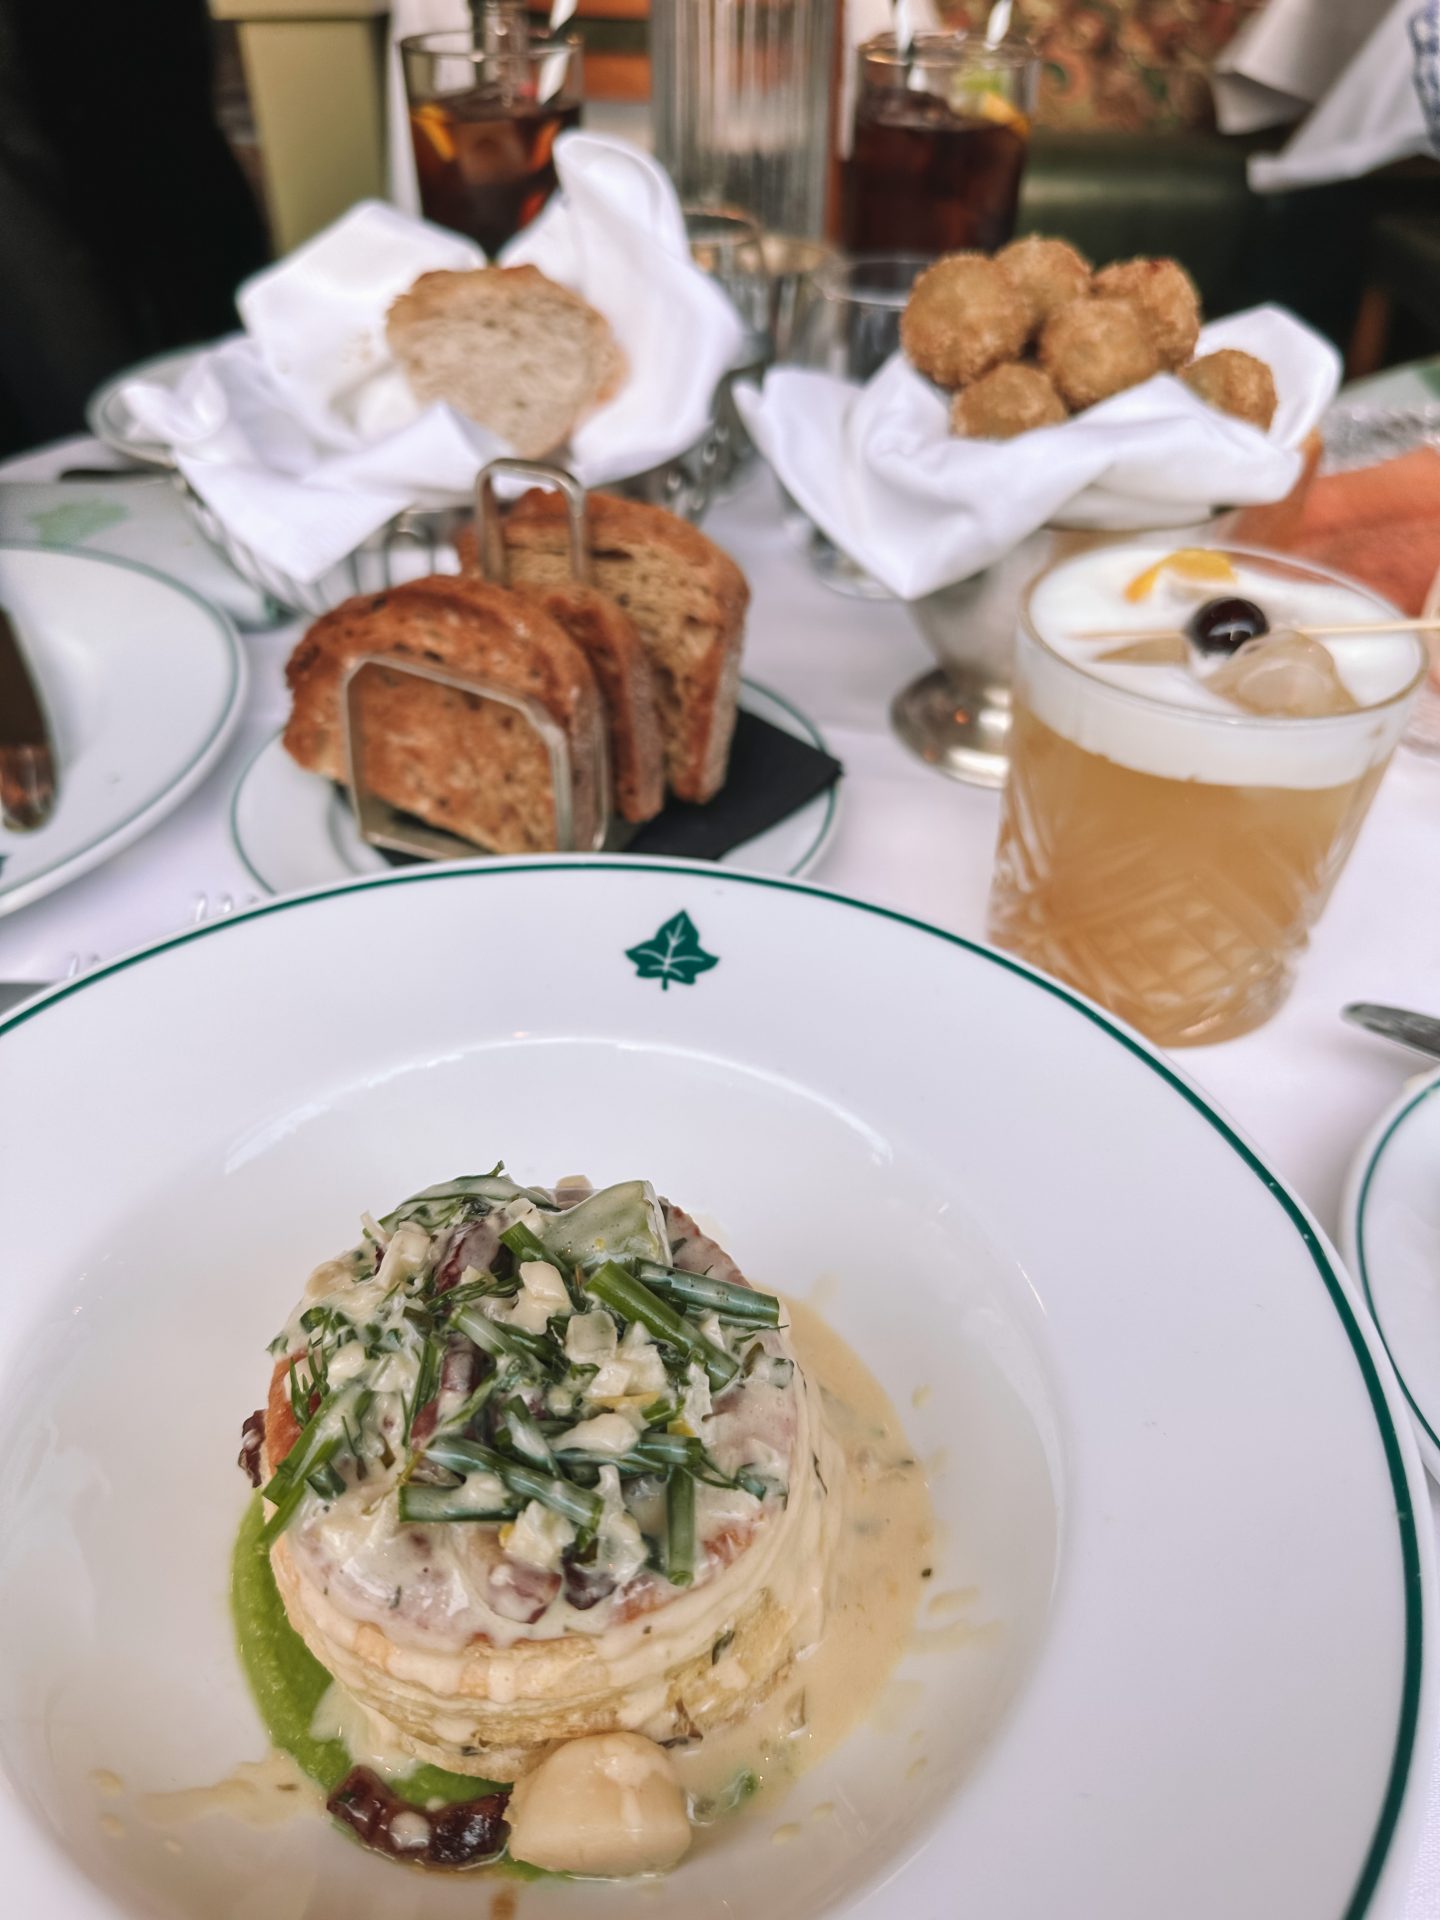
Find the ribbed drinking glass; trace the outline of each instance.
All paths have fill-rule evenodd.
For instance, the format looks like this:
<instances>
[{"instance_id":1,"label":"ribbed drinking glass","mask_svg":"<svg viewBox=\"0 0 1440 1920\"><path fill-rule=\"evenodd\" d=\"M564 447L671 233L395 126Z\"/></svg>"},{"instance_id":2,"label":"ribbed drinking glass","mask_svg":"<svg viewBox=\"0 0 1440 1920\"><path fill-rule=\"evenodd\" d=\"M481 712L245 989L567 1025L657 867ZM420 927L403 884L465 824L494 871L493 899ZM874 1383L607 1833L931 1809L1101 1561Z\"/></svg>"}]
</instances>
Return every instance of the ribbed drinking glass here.
<instances>
[{"instance_id":1,"label":"ribbed drinking glass","mask_svg":"<svg viewBox=\"0 0 1440 1920\"><path fill-rule=\"evenodd\" d=\"M834 0L653 0L651 19L652 103L655 151L686 203L732 205L753 217L767 232L810 237L822 232L830 147L831 75L836 14Z\"/></svg>"}]
</instances>

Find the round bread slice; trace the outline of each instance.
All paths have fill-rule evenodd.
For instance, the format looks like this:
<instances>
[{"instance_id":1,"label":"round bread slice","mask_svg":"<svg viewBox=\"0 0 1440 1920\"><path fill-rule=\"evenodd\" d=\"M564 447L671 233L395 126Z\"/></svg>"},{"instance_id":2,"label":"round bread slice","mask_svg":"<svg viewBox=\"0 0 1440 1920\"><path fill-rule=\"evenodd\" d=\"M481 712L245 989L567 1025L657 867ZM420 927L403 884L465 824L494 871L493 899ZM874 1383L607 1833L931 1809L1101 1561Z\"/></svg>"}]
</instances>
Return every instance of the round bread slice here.
<instances>
[{"instance_id":1,"label":"round bread slice","mask_svg":"<svg viewBox=\"0 0 1440 1920\"><path fill-rule=\"evenodd\" d=\"M341 703L346 672L365 654L406 654L536 700L563 730L571 748L575 844L589 846L600 814L592 742L602 716L595 679L581 650L534 600L478 580L436 575L381 594L347 600L312 626L295 649L285 670L293 702L284 745L299 765L337 780L347 780ZM362 682L360 712L367 784L378 796L402 810L497 853L549 851L558 843L550 754L523 715L497 702L378 669Z\"/></svg>"},{"instance_id":2,"label":"round bread slice","mask_svg":"<svg viewBox=\"0 0 1440 1920\"><path fill-rule=\"evenodd\" d=\"M563 445L583 417L621 385L625 363L605 318L579 296L552 281L533 266L428 272L391 304L386 323L387 340L416 398L425 403L442 401L499 436L521 457L538 458Z\"/></svg>"}]
</instances>

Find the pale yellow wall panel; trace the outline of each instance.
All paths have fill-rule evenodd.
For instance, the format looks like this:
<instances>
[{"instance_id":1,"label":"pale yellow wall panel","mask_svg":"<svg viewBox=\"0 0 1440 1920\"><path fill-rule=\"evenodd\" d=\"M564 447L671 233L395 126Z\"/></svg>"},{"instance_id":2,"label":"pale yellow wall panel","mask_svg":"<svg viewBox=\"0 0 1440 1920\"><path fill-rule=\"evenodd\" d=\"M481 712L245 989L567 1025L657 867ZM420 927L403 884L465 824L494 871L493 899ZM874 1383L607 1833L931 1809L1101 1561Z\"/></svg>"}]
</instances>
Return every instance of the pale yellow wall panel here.
<instances>
[{"instance_id":1,"label":"pale yellow wall panel","mask_svg":"<svg viewBox=\"0 0 1440 1920\"><path fill-rule=\"evenodd\" d=\"M362 198L386 194L383 75L384 22L374 17L356 18L356 0L348 0L349 19L256 18L258 0L211 0L217 14L223 5L238 20L240 45L256 127L272 233L277 254L288 251Z\"/></svg>"}]
</instances>

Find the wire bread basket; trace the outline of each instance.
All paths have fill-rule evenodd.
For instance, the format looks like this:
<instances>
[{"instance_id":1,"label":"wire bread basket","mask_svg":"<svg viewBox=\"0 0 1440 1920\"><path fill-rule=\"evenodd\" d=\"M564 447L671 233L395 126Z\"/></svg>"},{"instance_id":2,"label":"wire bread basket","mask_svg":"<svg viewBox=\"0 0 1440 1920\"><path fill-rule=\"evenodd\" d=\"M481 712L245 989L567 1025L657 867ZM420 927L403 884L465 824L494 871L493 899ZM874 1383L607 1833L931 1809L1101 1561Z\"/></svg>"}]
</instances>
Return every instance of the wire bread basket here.
<instances>
[{"instance_id":1,"label":"wire bread basket","mask_svg":"<svg viewBox=\"0 0 1440 1920\"><path fill-rule=\"evenodd\" d=\"M395 515L317 579L303 580L269 562L236 536L179 472L172 447L148 437L125 402L125 387L139 376L171 389L180 383L205 348L188 348L158 356L114 375L93 393L86 407L86 421L95 437L117 454L138 464L168 471L198 530L242 579L265 595L277 615L316 616L354 595L378 592L425 574L454 570L453 535L471 518L469 500L436 507L412 506ZM711 398L708 425L694 445L661 464L634 475L604 483L607 492L662 507L698 525L720 487L732 477L751 451L733 399L733 384L756 373L755 364L736 365L720 380Z\"/></svg>"}]
</instances>

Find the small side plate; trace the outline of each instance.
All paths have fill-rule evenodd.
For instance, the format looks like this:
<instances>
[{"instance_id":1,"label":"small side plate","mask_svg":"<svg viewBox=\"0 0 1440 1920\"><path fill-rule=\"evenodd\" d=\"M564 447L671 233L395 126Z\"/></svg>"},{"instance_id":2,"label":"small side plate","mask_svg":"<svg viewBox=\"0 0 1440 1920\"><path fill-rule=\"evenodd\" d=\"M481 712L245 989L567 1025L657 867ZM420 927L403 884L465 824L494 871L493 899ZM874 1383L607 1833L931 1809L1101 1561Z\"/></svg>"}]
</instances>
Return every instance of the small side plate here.
<instances>
[{"instance_id":1,"label":"small side plate","mask_svg":"<svg viewBox=\"0 0 1440 1920\"><path fill-rule=\"evenodd\" d=\"M39 829L17 834L0 824L0 915L16 912L104 862L143 835L188 798L217 762L241 717L248 675L245 657L229 621L188 587L138 563L79 549L0 542L0 598L16 618L51 729L58 769L59 798L53 812Z\"/></svg>"},{"instance_id":2,"label":"small side plate","mask_svg":"<svg viewBox=\"0 0 1440 1920\"><path fill-rule=\"evenodd\" d=\"M231 804L232 839L240 858L258 885L271 894L281 895L386 869L384 858L359 837L350 808L336 787L297 766L285 752L279 733L260 749L239 780ZM802 877L814 871L831 840L838 811L838 786L726 855L721 864L784 877ZM743 680L740 699L742 708L826 751L826 742L812 721L780 695L754 681Z\"/></svg>"}]
</instances>

